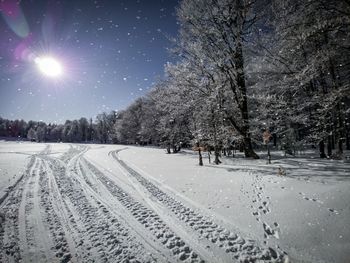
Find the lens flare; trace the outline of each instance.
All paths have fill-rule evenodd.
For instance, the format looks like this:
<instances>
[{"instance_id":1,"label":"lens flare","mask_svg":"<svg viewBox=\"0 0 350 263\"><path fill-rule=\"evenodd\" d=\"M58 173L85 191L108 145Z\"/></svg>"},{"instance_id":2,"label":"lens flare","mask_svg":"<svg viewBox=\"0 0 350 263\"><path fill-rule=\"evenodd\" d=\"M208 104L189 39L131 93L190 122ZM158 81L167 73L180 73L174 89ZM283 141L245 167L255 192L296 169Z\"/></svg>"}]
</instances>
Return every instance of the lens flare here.
<instances>
[{"instance_id":1,"label":"lens flare","mask_svg":"<svg viewBox=\"0 0 350 263\"><path fill-rule=\"evenodd\" d=\"M57 77L61 75L63 71L61 64L55 59L51 57L38 57L34 60L38 67L41 72L45 75L49 77Z\"/></svg>"},{"instance_id":2,"label":"lens flare","mask_svg":"<svg viewBox=\"0 0 350 263\"><path fill-rule=\"evenodd\" d=\"M28 36L29 32L29 27L25 17L20 6L20 1L10 0L1 0L0 3L0 11L3 17L7 24L13 31L15 33L20 37L24 38Z\"/></svg>"}]
</instances>

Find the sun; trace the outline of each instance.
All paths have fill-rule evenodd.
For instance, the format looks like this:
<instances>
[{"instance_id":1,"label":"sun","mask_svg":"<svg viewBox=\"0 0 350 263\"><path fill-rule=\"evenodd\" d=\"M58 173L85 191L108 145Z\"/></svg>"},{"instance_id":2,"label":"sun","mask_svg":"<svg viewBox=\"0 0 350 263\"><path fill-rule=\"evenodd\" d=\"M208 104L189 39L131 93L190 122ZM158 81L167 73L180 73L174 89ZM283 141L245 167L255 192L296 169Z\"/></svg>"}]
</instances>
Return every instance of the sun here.
<instances>
[{"instance_id":1,"label":"sun","mask_svg":"<svg viewBox=\"0 0 350 263\"><path fill-rule=\"evenodd\" d=\"M45 75L49 77L56 77L60 76L63 72L63 69L61 65L55 58L46 56L44 57L38 57L35 59L35 63L36 63L40 71Z\"/></svg>"}]
</instances>

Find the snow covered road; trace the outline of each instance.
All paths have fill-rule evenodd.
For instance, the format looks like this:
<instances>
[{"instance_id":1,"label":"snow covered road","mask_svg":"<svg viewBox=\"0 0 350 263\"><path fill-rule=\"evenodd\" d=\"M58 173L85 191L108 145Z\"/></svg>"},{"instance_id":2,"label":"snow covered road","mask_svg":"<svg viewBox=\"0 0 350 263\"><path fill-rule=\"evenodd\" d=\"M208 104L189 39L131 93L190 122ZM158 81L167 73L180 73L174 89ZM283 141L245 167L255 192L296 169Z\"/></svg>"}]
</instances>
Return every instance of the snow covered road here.
<instances>
[{"instance_id":1,"label":"snow covered road","mask_svg":"<svg viewBox=\"0 0 350 263\"><path fill-rule=\"evenodd\" d=\"M203 176L193 183L199 192L210 194L210 200L218 208L224 205L234 211L236 217L217 209L208 208L206 199L185 190L179 183L172 183L175 172L175 177L187 176L188 180L193 179L193 169L200 170L189 156L167 156L157 149L118 146L112 145L46 144L25 143L19 144L1 142L0 155L18 162L15 169L24 171L21 176L10 176L9 167L2 168L1 177L1 189L5 189L0 207L0 262L282 262L290 260L296 262L303 260L309 263L311 257L300 257L300 251L292 251L299 246L291 246L285 232L293 228L281 231L281 224L285 224L289 220L274 214L272 210L282 209L273 205L275 196L266 193L275 182L269 177L271 184L266 186L265 177L257 173L237 181L235 191L241 200L223 198L215 200L214 196L224 189L226 177L209 191L202 187L207 173L203 169ZM337 249L343 253L333 262L345 262L346 250L350 236L349 231L343 233L344 246ZM341 217L350 215L347 208L322 211ZM306 191L300 190L298 197L321 206L320 200L307 196ZM171 168L177 160L177 166L184 166L188 172ZM157 169L156 160L160 162L168 175ZM210 167L202 167L211 172L219 169ZM18 158L28 152L25 162ZM232 172L221 171L224 177L228 173L232 176ZM14 145L18 145L16 151L9 151ZM194 164L188 168L186 160L190 161ZM154 163L151 170L146 164L151 165L152 159ZM168 178L158 177L160 173ZM256 227L252 226L255 221Z\"/></svg>"}]
</instances>

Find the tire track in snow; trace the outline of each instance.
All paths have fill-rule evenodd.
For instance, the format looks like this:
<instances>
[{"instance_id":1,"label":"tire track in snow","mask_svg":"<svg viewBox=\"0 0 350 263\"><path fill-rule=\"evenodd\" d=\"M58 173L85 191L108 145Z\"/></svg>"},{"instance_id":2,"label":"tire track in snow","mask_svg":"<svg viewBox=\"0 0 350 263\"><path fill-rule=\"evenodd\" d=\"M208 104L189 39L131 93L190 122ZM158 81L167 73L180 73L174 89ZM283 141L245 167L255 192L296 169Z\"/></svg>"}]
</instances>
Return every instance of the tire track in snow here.
<instances>
[{"instance_id":1,"label":"tire track in snow","mask_svg":"<svg viewBox=\"0 0 350 263\"><path fill-rule=\"evenodd\" d=\"M91 171L88 167L84 158L80 158L76 163L74 171L80 176L79 182L81 183L87 194L91 196L95 201L99 205L104 209L110 211L112 215L116 216L124 226L128 226L132 233L137 237L140 242L144 244L148 254L154 253L158 259L154 259L154 262L158 261L161 262L179 262L173 255L172 250L166 251L159 248L163 245L155 241L157 239L153 235L145 231L143 226L133 215L129 215L129 211L115 198L97 177L95 172Z\"/></svg>"},{"instance_id":2,"label":"tire track in snow","mask_svg":"<svg viewBox=\"0 0 350 263\"><path fill-rule=\"evenodd\" d=\"M51 249L54 244L51 238L47 233L49 233L46 222L45 213L47 212L42 209L42 198L39 183L39 179L43 173L42 166L42 162L37 156L37 165L35 171L31 174L27 183L24 189L22 201L20 207L19 216L21 244L27 245L21 248L21 253L23 253L23 257L29 262L35 262L54 261L55 257Z\"/></svg>"},{"instance_id":3,"label":"tire track in snow","mask_svg":"<svg viewBox=\"0 0 350 263\"><path fill-rule=\"evenodd\" d=\"M81 258L79 258L77 253L76 244L73 239L72 234L74 228L69 220L70 215L67 211L67 209L64 203L60 192L59 192L48 161L43 158L43 166L44 168L40 175L40 182L42 197L41 204L44 209L46 213L46 222L49 226L49 229L55 243L54 245L55 253L56 257L59 258L61 263L72 261L72 262L81 261Z\"/></svg>"},{"instance_id":4,"label":"tire track in snow","mask_svg":"<svg viewBox=\"0 0 350 263\"><path fill-rule=\"evenodd\" d=\"M221 226L218 225L208 218L196 212L160 189L155 185L129 166L122 160L119 158L118 153L122 150L120 150L110 152L110 154L127 172L130 176L134 178L154 197L165 206L176 216L178 220L185 222L195 232L202 238L207 239L233 257L233 259L245 262L260 260L266 262L283 262L287 257L285 252L278 248L273 248L269 247L265 248L260 248L253 240L246 240Z\"/></svg>"},{"instance_id":5,"label":"tire track in snow","mask_svg":"<svg viewBox=\"0 0 350 263\"><path fill-rule=\"evenodd\" d=\"M28 191L30 191L29 186L31 189L35 181L30 181L37 176L38 170L40 166L39 160L35 156L33 166L31 170L28 174L26 178L21 197L21 201L19 205L18 216L19 224L18 222L19 240L19 245L22 258L28 258L30 257L29 253L29 249L35 245L35 242L33 234L31 230L28 230L28 224L30 224L26 214L30 213L33 208L33 203L28 202L27 198L31 198L33 194Z\"/></svg>"},{"instance_id":6,"label":"tire track in snow","mask_svg":"<svg viewBox=\"0 0 350 263\"><path fill-rule=\"evenodd\" d=\"M172 231L172 229L161 219L159 215L136 200L127 193L121 187L117 185L100 171L91 163L85 159L84 160L89 171L91 171L113 196L117 198L117 199L144 228L151 233L158 242L171 252L176 261L194 262L204 262L196 252L188 245L185 242L182 238Z\"/></svg>"},{"instance_id":7,"label":"tire track in snow","mask_svg":"<svg viewBox=\"0 0 350 263\"><path fill-rule=\"evenodd\" d=\"M50 167L51 168L59 190L66 200L67 206L74 215L71 219L74 224L79 228L78 232L81 241L79 246L83 246L86 253L83 258L83 262L157 262L156 258L148 252L138 240L132 235L132 231L126 226L121 223L102 203L95 199L87 189L81 184L75 171L76 163L79 158L85 151L81 148L73 148L63 157L63 161L48 158ZM64 163L69 160L67 165Z\"/></svg>"},{"instance_id":8,"label":"tire track in snow","mask_svg":"<svg viewBox=\"0 0 350 263\"><path fill-rule=\"evenodd\" d=\"M39 154L32 157L22 181L10 192L8 197L0 208L0 262L63 262L157 262L157 258L149 254L147 250L143 248L136 238L129 234L131 230L120 224L116 218L109 216L105 208L90 198L75 179L76 175L70 171L70 166L82 151L80 147L72 147L63 157L63 161L48 157L49 148ZM62 210L61 214L58 210Z\"/></svg>"},{"instance_id":9,"label":"tire track in snow","mask_svg":"<svg viewBox=\"0 0 350 263\"><path fill-rule=\"evenodd\" d=\"M27 245L22 251L26 262L57 262L64 263L73 259L69 251L67 243L67 233L63 232L63 227L54 209L53 199L50 195L48 183L48 170L44 160L46 155L50 154L49 144L44 151L36 156L36 158L38 165L29 180L29 182L25 190L26 194L25 211L20 222L25 221L25 230ZM21 242L21 244L25 244L25 242Z\"/></svg>"},{"instance_id":10,"label":"tire track in snow","mask_svg":"<svg viewBox=\"0 0 350 263\"><path fill-rule=\"evenodd\" d=\"M36 160L34 156L32 156L28 164L26 171L23 176L21 181L17 183L16 187L12 188L7 197L4 201L1 206L0 217L1 222L0 227L0 262L19 262L22 258L20 250L20 226L19 215L20 205L22 201L23 191L27 181L28 176L33 173L36 166Z\"/></svg>"},{"instance_id":11,"label":"tire track in snow","mask_svg":"<svg viewBox=\"0 0 350 263\"><path fill-rule=\"evenodd\" d=\"M45 231L40 203L39 179L39 175L41 167L40 161L37 157L41 154L46 154L50 152L50 147L48 144L45 149L39 154L33 154L25 172L21 180L17 183L16 187L12 188L7 198L1 208L1 225L0 230L1 234L0 251L0 262L17 262L24 260L27 262L37 262L52 261L54 257L50 250L51 239L42 235Z\"/></svg>"}]
</instances>

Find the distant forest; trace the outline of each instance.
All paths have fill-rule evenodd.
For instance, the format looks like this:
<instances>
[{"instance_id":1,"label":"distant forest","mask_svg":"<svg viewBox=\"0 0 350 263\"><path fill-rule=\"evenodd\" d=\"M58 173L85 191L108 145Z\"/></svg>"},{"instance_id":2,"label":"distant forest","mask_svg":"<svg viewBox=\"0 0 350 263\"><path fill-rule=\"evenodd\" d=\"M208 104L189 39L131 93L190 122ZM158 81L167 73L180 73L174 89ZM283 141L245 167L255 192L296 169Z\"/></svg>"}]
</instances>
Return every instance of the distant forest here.
<instances>
[{"instance_id":1,"label":"distant forest","mask_svg":"<svg viewBox=\"0 0 350 263\"><path fill-rule=\"evenodd\" d=\"M178 63L165 65L165 78L154 85L150 92L135 101L124 111L99 114L95 120L83 118L57 125L40 122L0 119L0 136L20 137L41 141L88 142L161 145L175 152L183 146L211 147L217 155L222 149L239 148L244 152L246 157L259 158L254 149L270 141L290 154L311 144L319 148L321 158L332 158L341 157L345 149L350 149L350 2L346 0L303 0L241 1L193 1L181 1L177 11L180 28L178 36L173 42L172 52L178 59ZM265 131L269 138L263 142L262 136Z\"/></svg>"}]
</instances>

